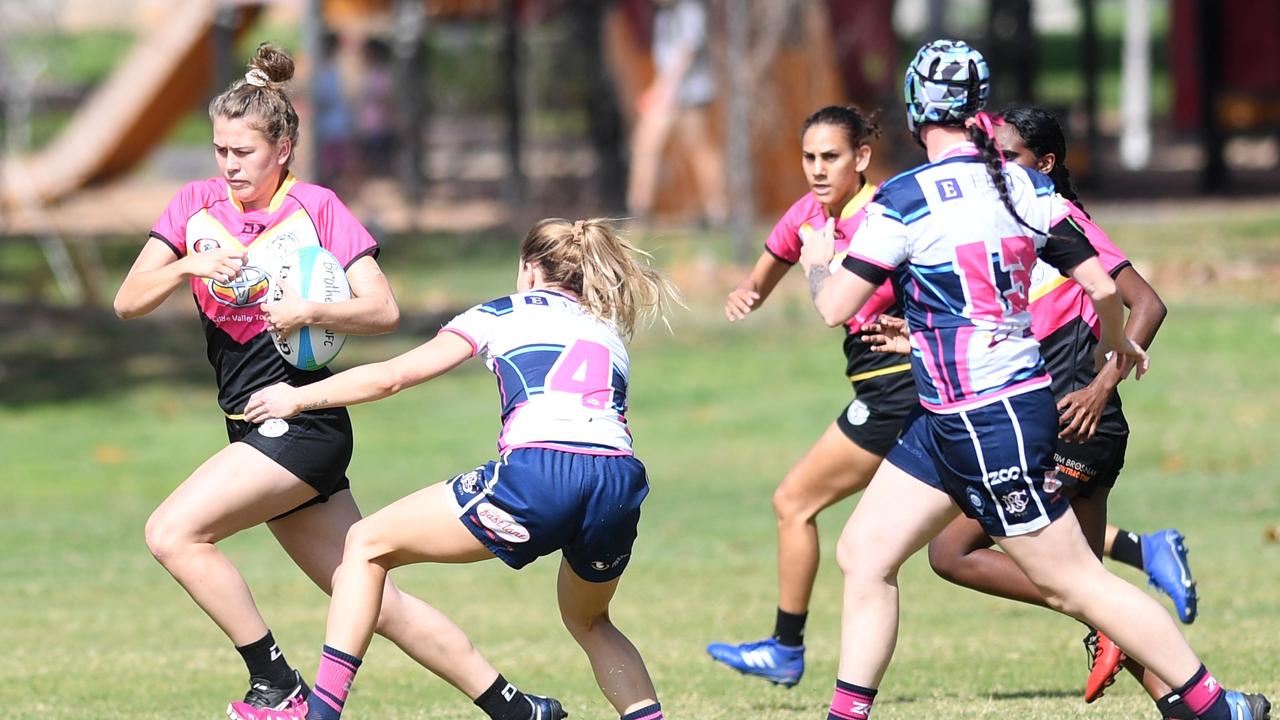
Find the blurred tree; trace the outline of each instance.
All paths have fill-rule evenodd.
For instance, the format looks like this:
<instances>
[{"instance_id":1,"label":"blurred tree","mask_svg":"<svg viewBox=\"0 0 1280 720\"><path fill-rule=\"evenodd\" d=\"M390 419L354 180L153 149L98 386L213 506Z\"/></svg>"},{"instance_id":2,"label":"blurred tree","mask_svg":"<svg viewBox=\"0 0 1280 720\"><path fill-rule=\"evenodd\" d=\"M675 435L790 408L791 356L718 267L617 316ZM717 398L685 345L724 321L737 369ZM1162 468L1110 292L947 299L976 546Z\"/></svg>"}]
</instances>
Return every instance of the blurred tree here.
<instances>
[{"instance_id":1,"label":"blurred tree","mask_svg":"<svg viewBox=\"0 0 1280 720\"><path fill-rule=\"evenodd\" d=\"M394 75L399 94L399 122L400 150L397 161L397 171L404 195L414 203L421 201L425 192L425 140L428 124L428 112L426 92L428 67L426 61L425 35L427 24L427 17L424 5L420 0L397 0L393 36Z\"/></svg>"},{"instance_id":2,"label":"blurred tree","mask_svg":"<svg viewBox=\"0 0 1280 720\"><path fill-rule=\"evenodd\" d=\"M625 185L627 172L623 156L626 140L615 87L607 71L603 45L605 0L567 0L567 11L570 16L570 53L575 59L574 66L581 70L586 88L585 107L588 135L596 159L595 184L600 204L610 215L625 211Z\"/></svg>"}]
</instances>

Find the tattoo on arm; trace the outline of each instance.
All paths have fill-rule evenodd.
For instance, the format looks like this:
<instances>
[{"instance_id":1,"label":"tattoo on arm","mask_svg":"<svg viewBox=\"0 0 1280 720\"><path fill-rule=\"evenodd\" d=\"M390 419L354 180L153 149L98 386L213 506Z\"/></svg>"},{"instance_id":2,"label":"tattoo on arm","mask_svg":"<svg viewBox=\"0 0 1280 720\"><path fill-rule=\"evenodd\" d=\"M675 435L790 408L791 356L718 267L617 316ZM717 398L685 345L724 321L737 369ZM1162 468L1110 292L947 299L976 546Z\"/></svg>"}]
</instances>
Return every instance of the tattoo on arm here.
<instances>
[{"instance_id":1,"label":"tattoo on arm","mask_svg":"<svg viewBox=\"0 0 1280 720\"><path fill-rule=\"evenodd\" d=\"M301 405L300 407L300 411L307 411L317 409L327 405L329 400L322 398L315 401Z\"/></svg>"},{"instance_id":2,"label":"tattoo on arm","mask_svg":"<svg viewBox=\"0 0 1280 720\"><path fill-rule=\"evenodd\" d=\"M823 284L831 275L830 271L825 264L818 264L809 268L806 273L810 288L811 298L815 299L821 289Z\"/></svg>"}]
</instances>

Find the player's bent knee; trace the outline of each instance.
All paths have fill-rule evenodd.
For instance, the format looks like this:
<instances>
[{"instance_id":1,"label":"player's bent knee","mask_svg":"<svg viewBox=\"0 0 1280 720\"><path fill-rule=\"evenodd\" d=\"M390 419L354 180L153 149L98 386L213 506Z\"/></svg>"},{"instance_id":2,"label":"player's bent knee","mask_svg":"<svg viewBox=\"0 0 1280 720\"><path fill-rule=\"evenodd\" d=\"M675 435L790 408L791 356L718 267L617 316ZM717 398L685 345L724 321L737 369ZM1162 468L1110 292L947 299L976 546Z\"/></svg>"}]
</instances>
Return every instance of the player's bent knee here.
<instances>
[{"instance_id":1,"label":"player's bent knee","mask_svg":"<svg viewBox=\"0 0 1280 720\"><path fill-rule=\"evenodd\" d=\"M928 561L935 574L949 582L956 583L962 572L964 556L944 544L931 543L928 547Z\"/></svg>"},{"instance_id":2,"label":"player's bent knee","mask_svg":"<svg viewBox=\"0 0 1280 720\"><path fill-rule=\"evenodd\" d=\"M348 529L345 542L343 561L373 562L382 552L382 534L379 527L367 518L356 522Z\"/></svg>"},{"instance_id":3,"label":"player's bent knee","mask_svg":"<svg viewBox=\"0 0 1280 720\"><path fill-rule=\"evenodd\" d=\"M578 637L586 636L595 631L601 626L610 622L608 612L595 612L584 614L574 613L562 608L561 613L562 622L571 635Z\"/></svg>"},{"instance_id":4,"label":"player's bent knee","mask_svg":"<svg viewBox=\"0 0 1280 720\"><path fill-rule=\"evenodd\" d=\"M167 565L185 548L192 544L190 536L176 523L158 511L149 517L144 529L144 537L148 548L155 559L163 565Z\"/></svg>"},{"instance_id":5,"label":"player's bent knee","mask_svg":"<svg viewBox=\"0 0 1280 720\"><path fill-rule=\"evenodd\" d=\"M796 516L798 509L798 498L785 481L775 489L772 498L772 503L776 518L781 523L791 520Z\"/></svg>"},{"instance_id":6,"label":"player's bent knee","mask_svg":"<svg viewBox=\"0 0 1280 720\"><path fill-rule=\"evenodd\" d=\"M866 542L854 535L845 532L837 543L836 552L837 562L843 573L847 584L851 582L856 584L892 582L897 576L897 567L883 559L874 542Z\"/></svg>"}]
</instances>

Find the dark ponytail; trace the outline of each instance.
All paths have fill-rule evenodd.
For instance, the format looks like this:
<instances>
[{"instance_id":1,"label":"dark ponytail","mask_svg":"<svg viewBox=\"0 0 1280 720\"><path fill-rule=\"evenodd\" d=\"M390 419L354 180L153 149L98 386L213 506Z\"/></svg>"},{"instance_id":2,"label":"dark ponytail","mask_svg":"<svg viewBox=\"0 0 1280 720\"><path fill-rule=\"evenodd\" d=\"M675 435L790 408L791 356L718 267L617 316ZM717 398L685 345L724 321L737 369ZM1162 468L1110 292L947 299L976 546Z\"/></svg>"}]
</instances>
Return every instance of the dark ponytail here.
<instances>
[{"instance_id":1,"label":"dark ponytail","mask_svg":"<svg viewBox=\"0 0 1280 720\"><path fill-rule=\"evenodd\" d=\"M1054 182L1058 193L1072 202L1083 211L1084 207L1074 188L1067 162L1067 150L1065 136L1057 118L1046 109L1032 105L1016 105L1003 111L1001 115L1002 120L1016 129L1024 144L1038 159L1052 153L1055 157L1054 168L1047 174Z\"/></svg>"}]
</instances>

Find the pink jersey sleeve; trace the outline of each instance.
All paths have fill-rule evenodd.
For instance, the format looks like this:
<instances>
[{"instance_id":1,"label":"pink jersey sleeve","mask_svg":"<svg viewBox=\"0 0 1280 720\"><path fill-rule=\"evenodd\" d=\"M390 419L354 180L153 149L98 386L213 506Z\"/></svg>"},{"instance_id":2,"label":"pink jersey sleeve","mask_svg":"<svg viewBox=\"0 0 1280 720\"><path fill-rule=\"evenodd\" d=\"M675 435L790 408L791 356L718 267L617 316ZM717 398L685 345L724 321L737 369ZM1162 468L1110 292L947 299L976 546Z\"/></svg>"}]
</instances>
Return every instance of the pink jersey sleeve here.
<instances>
[{"instance_id":1,"label":"pink jersey sleeve","mask_svg":"<svg viewBox=\"0 0 1280 720\"><path fill-rule=\"evenodd\" d=\"M186 234L187 224L191 217L204 206L200 201L202 182L192 182L183 187L169 202L151 230L149 235L166 243L179 258L185 256L187 244Z\"/></svg>"},{"instance_id":2,"label":"pink jersey sleeve","mask_svg":"<svg viewBox=\"0 0 1280 720\"><path fill-rule=\"evenodd\" d=\"M1114 275L1123 266L1130 264L1129 260L1119 248L1110 240L1109 236L1078 207L1072 202L1069 216L1072 221L1084 234L1098 254L1099 260L1107 272Z\"/></svg>"},{"instance_id":3,"label":"pink jersey sleeve","mask_svg":"<svg viewBox=\"0 0 1280 720\"><path fill-rule=\"evenodd\" d=\"M349 268L357 260L366 255L371 255L376 258L379 249L376 240L333 192L326 189L316 188L322 192L317 209L317 223L322 245L342 263L344 268Z\"/></svg>"},{"instance_id":4,"label":"pink jersey sleeve","mask_svg":"<svg viewBox=\"0 0 1280 720\"><path fill-rule=\"evenodd\" d=\"M769 239L764 241L764 249L780 261L794 265L800 261L800 227L799 216L796 212L796 206L792 205L773 228L773 232L769 233Z\"/></svg>"}]
</instances>

